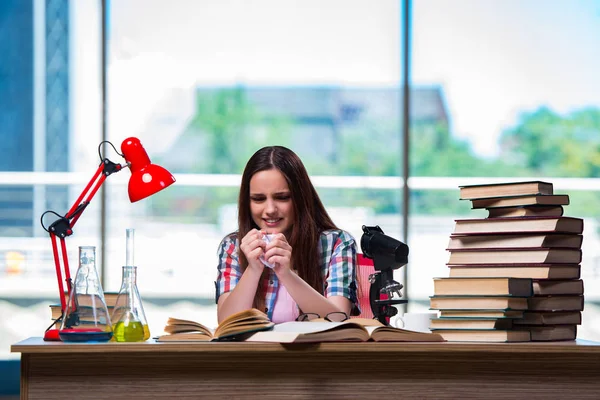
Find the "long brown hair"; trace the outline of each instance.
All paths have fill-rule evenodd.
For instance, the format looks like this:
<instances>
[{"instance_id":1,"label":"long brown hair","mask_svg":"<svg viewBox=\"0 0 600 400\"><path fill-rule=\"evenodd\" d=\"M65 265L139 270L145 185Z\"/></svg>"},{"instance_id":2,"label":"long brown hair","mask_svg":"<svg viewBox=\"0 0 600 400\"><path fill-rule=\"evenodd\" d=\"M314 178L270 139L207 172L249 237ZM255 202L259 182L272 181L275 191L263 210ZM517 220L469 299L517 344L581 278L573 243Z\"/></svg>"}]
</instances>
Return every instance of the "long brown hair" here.
<instances>
[{"instance_id":1,"label":"long brown hair","mask_svg":"<svg viewBox=\"0 0 600 400\"><path fill-rule=\"evenodd\" d=\"M249 160L243 172L238 201L238 239L239 243L250 230L259 228L253 220L250 210L250 181L253 175L262 171L276 169L284 176L290 191L294 212L294 221L292 221L291 230L287 239L292 248L292 264L298 275L319 293L323 294L323 278L320 266L320 256L318 252L318 242L322 231L330 229L337 229L324 207L316 191L300 158L290 149L280 146L261 147ZM264 279L260 279L255 298L255 306L263 309L266 289L263 284ZM242 271L247 267L248 262L243 252L239 251L239 258ZM269 272L265 269L263 277Z\"/></svg>"}]
</instances>

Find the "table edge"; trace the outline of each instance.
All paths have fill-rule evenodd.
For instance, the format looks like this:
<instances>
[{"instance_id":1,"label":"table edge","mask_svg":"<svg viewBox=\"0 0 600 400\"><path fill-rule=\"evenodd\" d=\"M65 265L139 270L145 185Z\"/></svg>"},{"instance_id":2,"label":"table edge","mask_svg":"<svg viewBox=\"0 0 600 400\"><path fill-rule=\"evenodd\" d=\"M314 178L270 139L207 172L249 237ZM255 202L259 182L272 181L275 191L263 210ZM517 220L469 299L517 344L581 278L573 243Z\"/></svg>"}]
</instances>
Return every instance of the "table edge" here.
<instances>
[{"instance_id":1,"label":"table edge","mask_svg":"<svg viewBox=\"0 0 600 400\"><path fill-rule=\"evenodd\" d=\"M320 353L351 352L357 354L369 352L425 353L434 352L448 352L452 353L465 352L498 353L552 353L591 354L600 355L600 342L582 340L563 342L490 343L460 342L341 342L290 344L249 342L177 342L159 343L152 340L136 343L118 343L114 342L100 343L78 343L44 342L42 338L35 337L26 339L11 346L11 352L26 354L63 353L125 353L168 352L203 353L224 352L267 353L282 352L316 352Z\"/></svg>"}]
</instances>

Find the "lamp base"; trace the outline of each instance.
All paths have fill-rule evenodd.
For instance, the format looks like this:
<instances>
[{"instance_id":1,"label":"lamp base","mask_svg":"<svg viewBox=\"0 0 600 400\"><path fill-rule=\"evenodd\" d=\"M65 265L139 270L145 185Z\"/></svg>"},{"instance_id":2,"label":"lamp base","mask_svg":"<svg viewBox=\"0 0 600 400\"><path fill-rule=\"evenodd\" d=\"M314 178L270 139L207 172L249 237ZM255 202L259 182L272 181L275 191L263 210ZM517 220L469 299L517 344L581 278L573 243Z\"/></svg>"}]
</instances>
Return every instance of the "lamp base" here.
<instances>
[{"instance_id":1,"label":"lamp base","mask_svg":"<svg viewBox=\"0 0 600 400\"><path fill-rule=\"evenodd\" d=\"M59 331L60 340L64 342L106 342L112 339L113 334L112 330L108 332L104 330L95 328L88 329L63 329Z\"/></svg>"},{"instance_id":2,"label":"lamp base","mask_svg":"<svg viewBox=\"0 0 600 400\"><path fill-rule=\"evenodd\" d=\"M45 333L43 339L45 341L61 341L60 337L59 336L59 329L48 329Z\"/></svg>"}]
</instances>

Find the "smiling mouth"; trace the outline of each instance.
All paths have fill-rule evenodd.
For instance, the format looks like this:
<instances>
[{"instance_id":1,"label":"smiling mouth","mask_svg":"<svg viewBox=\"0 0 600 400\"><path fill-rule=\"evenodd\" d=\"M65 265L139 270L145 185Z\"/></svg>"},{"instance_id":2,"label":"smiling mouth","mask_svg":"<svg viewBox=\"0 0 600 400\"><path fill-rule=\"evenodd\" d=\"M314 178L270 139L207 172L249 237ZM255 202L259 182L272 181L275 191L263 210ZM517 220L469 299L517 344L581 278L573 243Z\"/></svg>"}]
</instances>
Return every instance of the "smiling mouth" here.
<instances>
[{"instance_id":1,"label":"smiling mouth","mask_svg":"<svg viewBox=\"0 0 600 400\"><path fill-rule=\"evenodd\" d=\"M281 218L277 218L275 219L263 219L267 225L273 225L278 223L283 219Z\"/></svg>"}]
</instances>

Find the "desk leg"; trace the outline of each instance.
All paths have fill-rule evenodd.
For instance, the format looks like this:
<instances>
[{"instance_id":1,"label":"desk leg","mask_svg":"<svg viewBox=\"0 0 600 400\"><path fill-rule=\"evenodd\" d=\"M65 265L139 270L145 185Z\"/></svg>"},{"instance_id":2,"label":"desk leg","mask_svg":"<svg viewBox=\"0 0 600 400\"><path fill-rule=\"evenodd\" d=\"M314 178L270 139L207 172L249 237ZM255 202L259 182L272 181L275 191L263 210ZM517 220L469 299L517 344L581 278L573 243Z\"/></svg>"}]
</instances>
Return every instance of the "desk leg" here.
<instances>
[{"instance_id":1,"label":"desk leg","mask_svg":"<svg viewBox=\"0 0 600 400\"><path fill-rule=\"evenodd\" d=\"M29 399L29 376L30 354L21 354L20 378L20 398L23 400Z\"/></svg>"}]
</instances>

